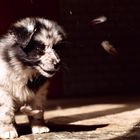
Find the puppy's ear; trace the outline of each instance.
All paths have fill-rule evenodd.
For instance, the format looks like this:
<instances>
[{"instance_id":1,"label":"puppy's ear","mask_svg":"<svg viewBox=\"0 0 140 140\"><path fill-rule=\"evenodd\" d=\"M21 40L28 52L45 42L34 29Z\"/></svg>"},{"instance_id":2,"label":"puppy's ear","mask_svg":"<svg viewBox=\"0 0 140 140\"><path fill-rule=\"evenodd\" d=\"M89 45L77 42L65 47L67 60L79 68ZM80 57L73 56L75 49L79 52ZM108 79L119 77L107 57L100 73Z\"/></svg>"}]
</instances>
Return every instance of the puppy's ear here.
<instances>
[{"instance_id":1,"label":"puppy's ear","mask_svg":"<svg viewBox=\"0 0 140 140\"><path fill-rule=\"evenodd\" d=\"M27 28L21 26L21 28L19 25L19 27L12 25L14 26L11 26L10 30L9 28L9 33L15 36L17 42L23 49L28 45L34 34L36 30L34 29L29 31Z\"/></svg>"}]
</instances>

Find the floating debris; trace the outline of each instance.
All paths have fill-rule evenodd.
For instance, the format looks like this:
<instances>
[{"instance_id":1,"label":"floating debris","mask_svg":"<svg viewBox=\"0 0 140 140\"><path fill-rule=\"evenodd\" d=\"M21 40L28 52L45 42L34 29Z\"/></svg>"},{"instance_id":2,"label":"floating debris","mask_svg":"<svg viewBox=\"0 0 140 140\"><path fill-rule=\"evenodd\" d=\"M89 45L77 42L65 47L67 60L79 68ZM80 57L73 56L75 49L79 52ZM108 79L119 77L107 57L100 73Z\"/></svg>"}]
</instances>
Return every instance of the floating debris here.
<instances>
[{"instance_id":1,"label":"floating debris","mask_svg":"<svg viewBox=\"0 0 140 140\"><path fill-rule=\"evenodd\" d=\"M106 52L114 56L117 56L118 54L117 50L115 48L110 42L105 40L105 41L102 42L101 45Z\"/></svg>"},{"instance_id":2,"label":"floating debris","mask_svg":"<svg viewBox=\"0 0 140 140\"><path fill-rule=\"evenodd\" d=\"M99 24L107 21L107 17L103 16L99 16L101 17L96 18L91 21L92 24Z\"/></svg>"},{"instance_id":3,"label":"floating debris","mask_svg":"<svg viewBox=\"0 0 140 140\"><path fill-rule=\"evenodd\" d=\"M73 14L74 13L70 10L69 12L71 16Z\"/></svg>"}]
</instances>

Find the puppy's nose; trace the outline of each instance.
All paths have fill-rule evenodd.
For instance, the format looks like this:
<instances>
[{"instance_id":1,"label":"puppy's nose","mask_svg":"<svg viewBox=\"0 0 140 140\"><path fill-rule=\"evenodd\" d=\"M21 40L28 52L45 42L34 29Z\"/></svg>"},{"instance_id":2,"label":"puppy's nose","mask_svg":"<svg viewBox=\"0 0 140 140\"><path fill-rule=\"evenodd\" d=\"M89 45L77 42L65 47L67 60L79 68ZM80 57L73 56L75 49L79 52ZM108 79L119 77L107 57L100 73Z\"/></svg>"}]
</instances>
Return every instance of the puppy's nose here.
<instances>
[{"instance_id":1,"label":"puppy's nose","mask_svg":"<svg viewBox=\"0 0 140 140\"><path fill-rule=\"evenodd\" d=\"M58 69L60 66L60 62L59 62L55 64L54 65L55 69Z\"/></svg>"},{"instance_id":2,"label":"puppy's nose","mask_svg":"<svg viewBox=\"0 0 140 140\"><path fill-rule=\"evenodd\" d=\"M58 69L60 65L60 59L52 59L52 63L53 63L55 69Z\"/></svg>"}]
</instances>

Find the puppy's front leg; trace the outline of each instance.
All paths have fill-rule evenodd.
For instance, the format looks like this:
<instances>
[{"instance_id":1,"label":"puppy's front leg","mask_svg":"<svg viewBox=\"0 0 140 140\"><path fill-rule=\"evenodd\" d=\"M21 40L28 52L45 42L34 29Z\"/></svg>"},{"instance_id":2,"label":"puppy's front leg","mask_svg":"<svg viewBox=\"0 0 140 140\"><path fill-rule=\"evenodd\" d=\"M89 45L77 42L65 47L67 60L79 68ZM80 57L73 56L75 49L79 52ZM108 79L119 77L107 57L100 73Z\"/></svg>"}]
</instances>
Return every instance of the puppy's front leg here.
<instances>
[{"instance_id":1,"label":"puppy's front leg","mask_svg":"<svg viewBox=\"0 0 140 140\"><path fill-rule=\"evenodd\" d=\"M30 118L32 130L32 133L44 133L49 132L49 128L45 126L44 119L44 115L43 117L44 113L44 110L46 102L46 90L42 91L44 90L40 90L36 95L36 96L32 104L33 110L38 110L38 113L31 117Z\"/></svg>"},{"instance_id":2,"label":"puppy's front leg","mask_svg":"<svg viewBox=\"0 0 140 140\"><path fill-rule=\"evenodd\" d=\"M7 93L7 92L2 89L0 89L0 138L13 138L18 137L17 131L16 130L13 124L14 122L14 104L12 98L12 96Z\"/></svg>"}]
</instances>

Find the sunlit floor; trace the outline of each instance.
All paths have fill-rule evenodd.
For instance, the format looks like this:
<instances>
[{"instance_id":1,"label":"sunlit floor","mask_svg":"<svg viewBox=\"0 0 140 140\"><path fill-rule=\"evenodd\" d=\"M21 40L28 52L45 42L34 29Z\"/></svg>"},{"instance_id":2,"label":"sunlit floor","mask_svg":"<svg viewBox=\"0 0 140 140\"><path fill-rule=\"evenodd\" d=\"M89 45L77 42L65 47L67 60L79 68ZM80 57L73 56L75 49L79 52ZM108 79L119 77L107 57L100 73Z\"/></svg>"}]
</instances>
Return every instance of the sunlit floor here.
<instances>
[{"instance_id":1,"label":"sunlit floor","mask_svg":"<svg viewBox=\"0 0 140 140\"><path fill-rule=\"evenodd\" d=\"M28 125L26 123L28 123L27 117L23 115L17 115L16 120L19 125L19 132L21 136L16 140L64 140L81 140L79 139L88 140L140 140L140 97L128 97L101 97L86 99L87 98L81 99L72 99L49 101L48 106L44 115L45 120L48 120L47 124L51 131L51 132L46 134L34 135L30 134L30 130ZM22 125L25 123L26 125Z\"/></svg>"}]
</instances>

